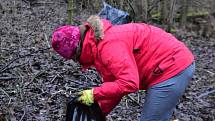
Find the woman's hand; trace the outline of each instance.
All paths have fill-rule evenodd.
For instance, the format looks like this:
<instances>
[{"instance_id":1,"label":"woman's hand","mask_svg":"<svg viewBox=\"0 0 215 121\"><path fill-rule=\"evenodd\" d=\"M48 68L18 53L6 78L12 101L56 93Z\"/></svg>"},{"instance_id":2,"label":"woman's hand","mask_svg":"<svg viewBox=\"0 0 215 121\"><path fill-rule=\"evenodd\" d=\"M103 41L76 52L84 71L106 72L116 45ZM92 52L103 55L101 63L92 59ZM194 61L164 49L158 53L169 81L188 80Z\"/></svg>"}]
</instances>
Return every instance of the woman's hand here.
<instances>
[{"instance_id":1,"label":"woman's hand","mask_svg":"<svg viewBox=\"0 0 215 121\"><path fill-rule=\"evenodd\" d=\"M93 104L94 103L93 90L94 89L89 89L91 90L84 90L80 92L80 96L81 95L78 99L78 101L84 104L89 106Z\"/></svg>"}]
</instances>

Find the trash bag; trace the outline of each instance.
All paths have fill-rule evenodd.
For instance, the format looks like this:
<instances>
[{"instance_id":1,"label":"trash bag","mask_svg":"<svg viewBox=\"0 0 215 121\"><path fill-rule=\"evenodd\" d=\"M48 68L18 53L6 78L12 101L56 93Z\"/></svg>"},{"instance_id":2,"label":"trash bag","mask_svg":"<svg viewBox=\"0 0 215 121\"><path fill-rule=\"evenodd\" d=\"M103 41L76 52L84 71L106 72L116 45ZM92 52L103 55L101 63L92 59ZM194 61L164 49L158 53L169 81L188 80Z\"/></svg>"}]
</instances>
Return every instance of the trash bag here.
<instances>
[{"instance_id":1,"label":"trash bag","mask_svg":"<svg viewBox=\"0 0 215 121\"><path fill-rule=\"evenodd\" d=\"M102 117L102 112L97 102L96 102L90 106L85 105L77 101L77 97L73 98L67 105L66 120L67 121L105 121L105 117L103 115Z\"/></svg>"},{"instance_id":2,"label":"trash bag","mask_svg":"<svg viewBox=\"0 0 215 121\"><path fill-rule=\"evenodd\" d=\"M113 7L105 2L103 2L104 7L102 9L98 14L98 16L99 16L104 19L106 19L110 21L111 21L112 24L115 25L130 23L131 22L131 18L127 12L117 9Z\"/></svg>"}]
</instances>

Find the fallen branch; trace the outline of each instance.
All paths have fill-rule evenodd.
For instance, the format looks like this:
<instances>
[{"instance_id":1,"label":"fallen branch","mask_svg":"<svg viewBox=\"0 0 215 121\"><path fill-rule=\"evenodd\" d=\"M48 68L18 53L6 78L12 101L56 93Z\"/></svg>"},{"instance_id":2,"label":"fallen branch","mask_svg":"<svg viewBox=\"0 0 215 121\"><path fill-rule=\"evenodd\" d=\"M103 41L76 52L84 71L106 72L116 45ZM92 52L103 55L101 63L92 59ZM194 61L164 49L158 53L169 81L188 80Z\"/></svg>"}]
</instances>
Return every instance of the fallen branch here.
<instances>
[{"instance_id":1,"label":"fallen branch","mask_svg":"<svg viewBox=\"0 0 215 121\"><path fill-rule=\"evenodd\" d=\"M27 38L33 34L37 29L42 21L46 18L47 18L47 15L48 17L50 12L52 14L54 10L55 9L51 8L48 10L49 11L45 13L44 16L40 17L40 21L39 19L38 22L34 25L33 30L33 31L27 34L24 38Z\"/></svg>"},{"instance_id":2,"label":"fallen branch","mask_svg":"<svg viewBox=\"0 0 215 121\"><path fill-rule=\"evenodd\" d=\"M215 93L215 89L213 90L203 93L196 98L201 98L208 95L212 93Z\"/></svg>"},{"instance_id":3,"label":"fallen branch","mask_svg":"<svg viewBox=\"0 0 215 121\"><path fill-rule=\"evenodd\" d=\"M154 1L148 10L147 13L150 13L155 7L159 6L159 3L164 0L157 0L159 1Z\"/></svg>"},{"instance_id":4,"label":"fallen branch","mask_svg":"<svg viewBox=\"0 0 215 121\"><path fill-rule=\"evenodd\" d=\"M18 121L23 121L23 119L26 113L25 109L24 112L20 120Z\"/></svg>"},{"instance_id":5,"label":"fallen branch","mask_svg":"<svg viewBox=\"0 0 215 121\"><path fill-rule=\"evenodd\" d=\"M12 66L7 68L6 70L10 70L15 68L25 66L27 63L28 65L28 62L24 62L26 63L23 63L15 65ZM5 71L5 70L4 69L4 71Z\"/></svg>"},{"instance_id":6,"label":"fallen branch","mask_svg":"<svg viewBox=\"0 0 215 121\"><path fill-rule=\"evenodd\" d=\"M207 72L213 76L214 74L215 76L215 73L205 69L202 69L206 72Z\"/></svg>"},{"instance_id":7,"label":"fallen branch","mask_svg":"<svg viewBox=\"0 0 215 121\"><path fill-rule=\"evenodd\" d=\"M0 77L0 80L6 80L4 81L10 80L19 79L19 77Z\"/></svg>"},{"instance_id":8,"label":"fallen branch","mask_svg":"<svg viewBox=\"0 0 215 121\"><path fill-rule=\"evenodd\" d=\"M41 21L42 21L47 17L45 16L49 16L47 15L52 12L54 9L50 8L47 13L44 13L46 14L42 17L41 18L35 25L33 28L35 29L31 32L27 34L29 35L27 35L23 38L28 38L30 36L35 32L39 25ZM2 68L1 67L0 73L5 72L3 71L7 70L8 66L17 60L21 58L23 58L27 56L29 56L33 53L31 53L21 56L15 58L10 61ZM44 50L50 49L50 47L43 49ZM35 53L39 51L41 50L36 51Z\"/></svg>"},{"instance_id":9,"label":"fallen branch","mask_svg":"<svg viewBox=\"0 0 215 121\"><path fill-rule=\"evenodd\" d=\"M0 91L2 91L9 99L8 106L11 102L11 99L8 93L1 88L0 87Z\"/></svg>"},{"instance_id":10,"label":"fallen branch","mask_svg":"<svg viewBox=\"0 0 215 121\"><path fill-rule=\"evenodd\" d=\"M28 84L24 85L23 89L24 88L28 86L32 83L33 83L33 82L35 79L36 78L42 74L46 72L45 71L41 71L35 74L35 75Z\"/></svg>"},{"instance_id":11,"label":"fallen branch","mask_svg":"<svg viewBox=\"0 0 215 121\"><path fill-rule=\"evenodd\" d=\"M132 18L135 20L133 20L135 23L136 19L136 14L134 9L132 5L130 0L127 0L128 3L131 9L133 14Z\"/></svg>"},{"instance_id":12,"label":"fallen branch","mask_svg":"<svg viewBox=\"0 0 215 121\"><path fill-rule=\"evenodd\" d=\"M23 55L22 55L18 57L14 58L5 64L4 63L5 66L1 68L0 73L1 73L7 70L12 63L22 58L29 56L34 56L31 54L37 53L43 51L51 49L50 48L49 46L48 48L42 49L36 50L38 51L33 52Z\"/></svg>"},{"instance_id":13,"label":"fallen branch","mask_svg":"<svg viewBox=\"0 0 215 121\"><path fill-rule=\"evenodd\" d=\"M132 97L129 95L126 96L133 101L133 102L139 106L140 106L140 105L137 100L136 100Z\"/></svg>"}]
</instances>

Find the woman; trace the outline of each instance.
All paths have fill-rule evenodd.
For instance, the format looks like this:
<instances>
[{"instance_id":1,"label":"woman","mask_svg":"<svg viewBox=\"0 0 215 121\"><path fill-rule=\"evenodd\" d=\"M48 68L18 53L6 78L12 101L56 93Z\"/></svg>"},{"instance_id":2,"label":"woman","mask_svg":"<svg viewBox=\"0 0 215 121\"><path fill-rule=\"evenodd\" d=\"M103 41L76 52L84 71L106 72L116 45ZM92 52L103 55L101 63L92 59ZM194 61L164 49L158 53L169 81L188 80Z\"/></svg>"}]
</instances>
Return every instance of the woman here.
<instances>
[{"instance_id":1,"label":"woman","mask_svg":"<svg viewBox=\"0 0 215 121\"><path fill-rule=\"evenodd\" d=\"M64 26L57 29L53 34L52 45L55 51L65 58L77 60L86 68L94 66L103 78L103 83L100 87L96 87L92 89L82 91L79 101L87 105L91 105L94 101L98 102L105 116L118 104L123 96L141 90L146 90L146 95L140 121L170 121L174 109L181 96L182 96L187 86L193 75L195 68L194 58L192 54L184 44L176 39L174 36L156 27L142 23L134 23L112 26L110 22L106 20L102 20L97 16L91 16L84 25L78 26Z\"/></svg>"}]
</instances>

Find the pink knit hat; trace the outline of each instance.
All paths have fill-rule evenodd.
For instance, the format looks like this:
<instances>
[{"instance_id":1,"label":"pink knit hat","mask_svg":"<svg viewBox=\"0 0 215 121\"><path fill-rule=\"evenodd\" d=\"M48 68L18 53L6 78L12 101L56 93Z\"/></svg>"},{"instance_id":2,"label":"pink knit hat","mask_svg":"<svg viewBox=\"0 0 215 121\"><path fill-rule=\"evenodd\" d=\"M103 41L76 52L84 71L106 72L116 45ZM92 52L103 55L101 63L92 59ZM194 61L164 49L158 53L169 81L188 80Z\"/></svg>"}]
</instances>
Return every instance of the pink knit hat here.
<instances>
[{"instance_id":1,"label":"pink knit hat","mask_svg":"<svg viewBox=\"0 0 215 121\"><path fill-rule=\"evenodd\" d=\"M52 46L55 51L62 56L67 59L71 59L75 54L76 49L79 41L80 39L80 28L75 26L71 26L67 25L68 26L63 26L56 29L53 34L52 39Z\"/></svg>"}]
</instances>

